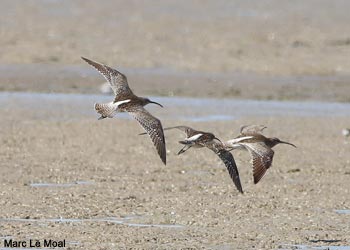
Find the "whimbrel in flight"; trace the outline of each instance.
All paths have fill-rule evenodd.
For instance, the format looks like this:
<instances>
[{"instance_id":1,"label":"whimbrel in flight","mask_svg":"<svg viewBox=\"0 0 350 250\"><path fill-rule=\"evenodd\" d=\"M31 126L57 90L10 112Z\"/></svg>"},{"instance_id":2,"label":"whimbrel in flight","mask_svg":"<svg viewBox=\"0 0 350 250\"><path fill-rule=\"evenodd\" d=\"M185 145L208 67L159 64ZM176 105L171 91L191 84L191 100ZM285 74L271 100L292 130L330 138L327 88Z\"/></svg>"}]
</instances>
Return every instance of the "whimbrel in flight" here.
<instances>
[{"instance_id":1,"label":"whimbrel in flight","mask_svg":"<svg viewBox=\"0 0 350 250\"><path fill-rule=\"evenodd\" d=\"M234 159L232 155L229 151L225 149L225 145L217 138L216 138L214 134L206 132L198 131L186 126L177 126L173 127L165 128L164 130L172 129L176 128L184 132L188 137L184 140L178 142L185 146L177 153L181 154L185 152L192 147L196 148L207 147L220 157L220 158L224 163L228 171L231 178L239 192L243 193L238 170Z\"/></svg>"},{"instance_id":2,"label":"whimbrel in flight","mask_svg":"<svg viewBox=\"0 0 350 250\"><path fill-rule=\"evenodd\" d=\"M250 126L243 126L240 131L240 135L233 139L226 142L225 145L232 150L233 149L244 149L249 151L252 160L253 166L253 170L254 184L257 184L271 166L274 154L273 147L278 144L287 144L296 147L295 145L288 142L282 141L276 137L270 138L265 137L260 133L267 127L260 125L252 125Z\"/></svg>"},{"instance_id":3,"label":"whimbrel in flight","mask_svg":"<svg viewBox=\"0 0 350 250\"><path fill-rule=\"evenodd\" d=\"M94 106L96 110L101 116L97 119L112 118L119 112L127 112L135 118L144 129L150 137L157 150L160 157L164 164L166 164L166 153L164 133L160 120L150 114L144 107L146 104L153 103L163 107L161 104L152 101L147 98L136 96L129 87L126 76L114 69L106 65L95 62L86 58L82 57L82 59L95 68L102 74L109 83L115 94L115 98L112 102L100 104L96 103Z\"/></svg>"}]
</instances>

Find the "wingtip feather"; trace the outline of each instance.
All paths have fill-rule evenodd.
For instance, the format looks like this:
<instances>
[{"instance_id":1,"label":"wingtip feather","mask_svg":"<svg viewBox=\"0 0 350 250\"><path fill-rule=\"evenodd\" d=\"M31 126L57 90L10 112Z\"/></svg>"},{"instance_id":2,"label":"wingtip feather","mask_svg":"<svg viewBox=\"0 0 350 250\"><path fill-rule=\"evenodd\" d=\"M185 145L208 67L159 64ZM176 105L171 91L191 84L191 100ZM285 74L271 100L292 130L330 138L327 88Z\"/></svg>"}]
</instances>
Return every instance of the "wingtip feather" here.
<instances>
[{"instance_id":1,"label":"wingtip feather","mask_svg":"<svg viewBox=\"0 0 350 250\"><path fill-rule=\"evenodd\" d=\"M89 63L91 60L90 60L85 57L81 56L81 59Z\"/></svg>"}]
</instances>

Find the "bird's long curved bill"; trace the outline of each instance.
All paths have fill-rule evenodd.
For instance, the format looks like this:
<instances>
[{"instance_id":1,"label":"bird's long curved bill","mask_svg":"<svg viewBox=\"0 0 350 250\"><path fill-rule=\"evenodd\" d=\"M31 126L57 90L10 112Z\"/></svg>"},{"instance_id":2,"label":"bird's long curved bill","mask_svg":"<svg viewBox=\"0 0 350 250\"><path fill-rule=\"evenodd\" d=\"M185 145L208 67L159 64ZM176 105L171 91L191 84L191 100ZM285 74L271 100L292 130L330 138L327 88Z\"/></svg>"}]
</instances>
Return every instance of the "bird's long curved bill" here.
<instances>
[{"instance_id":1,"label":"bird's long curved bill","mask_svg":"<svg viewBox=\"0 0 350 250\"><path fill-rule=\"evenodd\" d=\"M149 103L157 104L158 105L163 108L163 106L162 105L158 103L153 101L149 101Z\"/></svg>"},{"instance_id":2,"label":"bird's long curved bill","mask_svg":"<svg viewBox=\"0 0 350 250\"><path fill-rule=\"evenodd\" d=\"M218 138L216 137L215 137L213 138L217 140L220 142L222 141Z\"/></svg>"},{"instance_id":3,"label":"bird's long curved bill","mask_svg":"<svg viewBox=\"0 0 350 250\"><path fill-rule=\"evenodd\" d=\"M288 142L282 141L280 141L280 143L285 144L291 145L292 146L296 148L298 148L293 144Z\"/></svg>"}]
</instances>

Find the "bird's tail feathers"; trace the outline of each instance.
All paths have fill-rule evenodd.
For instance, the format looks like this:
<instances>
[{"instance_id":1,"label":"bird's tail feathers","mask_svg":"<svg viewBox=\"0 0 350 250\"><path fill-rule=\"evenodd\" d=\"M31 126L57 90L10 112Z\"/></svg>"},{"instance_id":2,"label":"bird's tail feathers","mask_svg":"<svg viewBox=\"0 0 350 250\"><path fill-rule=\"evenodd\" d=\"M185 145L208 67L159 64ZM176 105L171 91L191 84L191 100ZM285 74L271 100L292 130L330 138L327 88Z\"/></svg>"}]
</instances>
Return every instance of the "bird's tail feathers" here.
<instances>
[{"instance_id":1,"label":"bird's tail feathers","mask_svg":"<svg viewBox=\"0 0 350 250\"><path fill-rule=\"evenodd\" d=\"M108 103L95 103L94 107L95 109L101 116L99 119L108 118L106 117L111 118L117 113L117 106L112 102Z\"/></svg>"}]
</instances>

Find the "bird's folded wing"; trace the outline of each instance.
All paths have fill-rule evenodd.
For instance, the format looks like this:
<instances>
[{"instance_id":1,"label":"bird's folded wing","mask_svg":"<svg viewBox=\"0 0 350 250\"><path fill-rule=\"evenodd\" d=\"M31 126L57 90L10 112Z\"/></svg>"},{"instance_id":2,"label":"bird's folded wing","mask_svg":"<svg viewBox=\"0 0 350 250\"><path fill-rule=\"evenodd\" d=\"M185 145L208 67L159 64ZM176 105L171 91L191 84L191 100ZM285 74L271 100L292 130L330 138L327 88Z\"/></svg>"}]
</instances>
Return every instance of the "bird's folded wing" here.
<instances>
[{"instance_id":1,"label":"bird's folded wing","mask_svg":"<svg viewBox=\"0 0 350 250\"><path fill-rule=\"evenodd\" d=\"M128 111L139 123L145 130L150 137L157 150L158 153L164 164L166 164L166 151L164 134L161 122L156 118L150 114L147 110L140 106L132 109Z\"/></svg>"},{"instance_id":2,"label":"bird's folded wing","mask_svg":"<svg viewBox=\"0 0 350 250\"><path fill-rule=\"evenodd\" d=\"M232 154L224 148L224 145L220 142L213 141L212 143L207 143L207 147L216 153L224 163L228 171L231 178L239 192L243 193L243 191L239 175L239 172L236 164Z\"/></svg>"},{"instance_id":3,"label":"bird's folded wing","mask_svg":"<svg viewBox=\"0 0 350 250\"><path fill-rule=\"evenodd\" d=\"M265 174L267 170L267 169L271 167L274 154L274 151L263 143L262 142L259 142L255 143L250 143L245 145L251 155L253 166L253 171L254 183L257 184Z\"/></svg>"},{"instance_id":4,"label":"bird's folded wing","mask_svg":"<svg viewBox=\"0 0 350 250\"><path fill-rule=\"evenodd\" d=\"M117 99L121 94L125 95L129 95L133 93L132 92L128 85L127 79L125 75L114 69L106 65L98 63L89 59L82 57L82 59L99 71L111 85L111 87L115 94Z\"/></svg>"}]
</instances>

